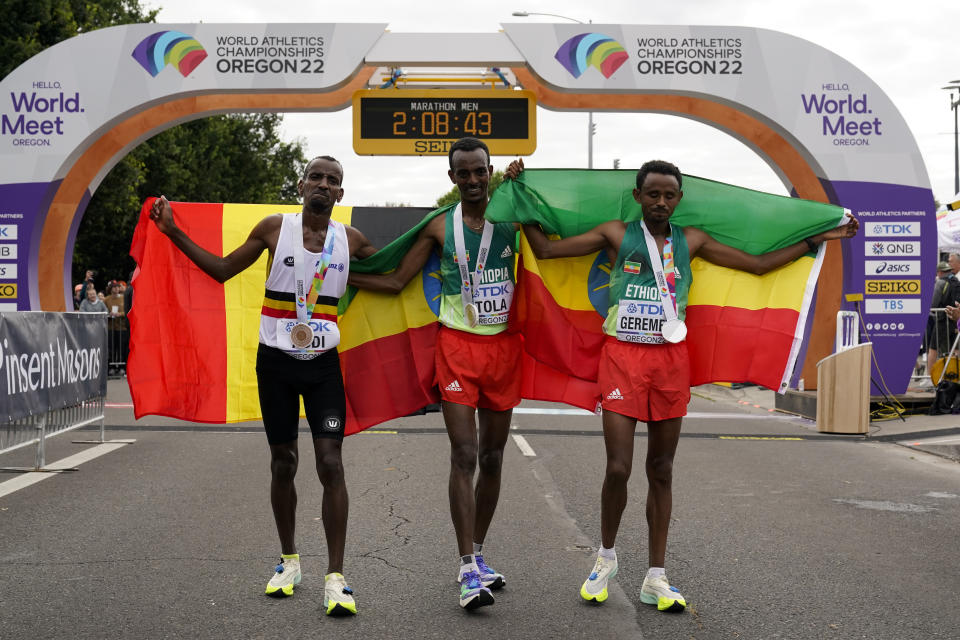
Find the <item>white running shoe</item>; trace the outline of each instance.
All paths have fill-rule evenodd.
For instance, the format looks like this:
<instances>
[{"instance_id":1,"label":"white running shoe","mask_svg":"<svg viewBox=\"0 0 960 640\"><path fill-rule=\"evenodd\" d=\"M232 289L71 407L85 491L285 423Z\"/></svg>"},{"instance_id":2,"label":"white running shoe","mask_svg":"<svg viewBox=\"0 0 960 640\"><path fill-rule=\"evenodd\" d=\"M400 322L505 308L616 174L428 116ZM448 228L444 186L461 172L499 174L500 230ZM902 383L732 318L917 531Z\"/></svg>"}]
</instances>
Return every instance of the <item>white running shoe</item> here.
<instances>
[{"instance_id":1,"label":"white running shoe","mask_svg":"<svg viewBox=\"0 0 960 640\"><path fill-rule=\"evenodd\" d=\"M282 558L280 562L276 567L274 576L269 581L265 591L266 595L277 597L284 597L291 596L294 590L294 586L300 583L302 578L299 558L299 554L294 557Z\"/></svg>"},{"instance_id":2,"label":"white running shoe","mask_svg":"<svg viewBox=\"0 0 960 640\"><path fill-rule=\"evenodd\" d=\"M608 581L616 575L618 568L618 563L615 558L609 559L599 556L598 557L591 573L583 584L580 590L580 595L582 599L589 602L602 603L608 598Z\"/></svg>"},{"instance_id":3,"label":"white running shoe","mask_svg":"<svg viewBox=\"0 0 960 640\"><path fill-rule=\"evenodd\" d=\"M344 576L339 573L330 573L325 576L325 592L323 605L328 616L347 615L357 615L357 609L355 601L353 597L353 591L346 583Z\"/></svg>"},{"instance_id":4,"label":"white running shoe","mask_svg":"<svg viewBox=\"0 0 960 640\"><path fill-rule=\"evenodd\" d=\"M472 567L460 573L460 592L459 603L461 607L467 610L472 610L484 606L493 605L494 599L489 588L485 587L481 581L479 574Z\"/></svg>"},{"instance_id":5,"label":"white running shoe","mask_svg":"<svg viewBox=\"0 0 960 640\"><path fill-rule=\"evenodd\" d=\"M686 606L685 599L676 588L671 586L665 575L652 578L648 576L644 579L640 594L640 599L643 603L656 605L659 611L680 612L684 610Z\"/></svg>"}]
</instances>

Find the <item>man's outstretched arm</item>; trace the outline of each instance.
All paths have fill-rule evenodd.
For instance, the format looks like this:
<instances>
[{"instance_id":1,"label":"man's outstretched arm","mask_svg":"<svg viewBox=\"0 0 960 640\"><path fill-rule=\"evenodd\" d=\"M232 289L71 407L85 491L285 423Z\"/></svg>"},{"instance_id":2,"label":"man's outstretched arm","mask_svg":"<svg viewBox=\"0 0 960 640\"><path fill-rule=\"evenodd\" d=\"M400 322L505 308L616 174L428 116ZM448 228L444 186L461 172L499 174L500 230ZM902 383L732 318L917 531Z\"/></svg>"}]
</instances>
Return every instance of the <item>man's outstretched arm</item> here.
<instances>
[{"instance_id":1,"label":"man's outstretched arm","mask_svg":"<svg viewBox=\"0 0 960 640\"><path fill-rule=\"evenodd\" d=\"M719 242L700 229L687 226L684 230L691 257L698 256L718 265L760 275L780 267L802 256L821 243L832 240L854 237L858 231L859 221L848 213L850 219L846 224L816 235L781 249L758 255L753 255Z\"/></svg>"},{"instance_id":2,"label":"man's outstretched arm","mask_svg":"<svg viewBox=\"0 0 960 640\"><path fill-rule=\"evenodd\" d=\"M446 217L438 215L423 228L411 248L404 256L395 270L386 274L365 274L351 270L348 280L348 284L364 289L385 293L398 294L414 276L418 272L422 270L435 246L438 246L437 233L442 239Z\"/></svg>"},{"instance_id":3,"label":"man's outstretched arm","mask_svg":"<svg viewBox=\"0 0 960 640\"><path fill-rule=\"evenodd\" d=\"M159 230L170 238L174 245L202 270L220 283L224 282L250 266L257 260L264 250L269 248L267 239L271 233L277 233L281 220L279 216L270 216L259 222L242 245L226 256L220 257L199 246L182 230L175 223L172 206L162 195L153 204L149 215Z\"/></svg>"}]
</instances>

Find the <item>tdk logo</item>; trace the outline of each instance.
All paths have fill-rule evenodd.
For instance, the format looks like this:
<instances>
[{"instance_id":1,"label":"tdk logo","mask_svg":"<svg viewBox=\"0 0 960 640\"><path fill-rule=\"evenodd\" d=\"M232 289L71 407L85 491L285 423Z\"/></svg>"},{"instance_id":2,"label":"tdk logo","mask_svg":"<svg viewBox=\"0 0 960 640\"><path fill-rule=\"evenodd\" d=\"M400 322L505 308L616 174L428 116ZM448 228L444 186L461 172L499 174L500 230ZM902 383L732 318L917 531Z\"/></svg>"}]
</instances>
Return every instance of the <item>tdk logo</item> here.
<instances>
[{"instance_id":1,"label":"tdk logo","mask_svg":"<svg viewBox=\"0 0 960 640\"><path fill-rule=\"evenodd\" d=\"M921 235L920 230L921 226L919 221L912 221L908 222L870 222L865 225L865 237L918 237Z\"/></svg>"}]
</instances>

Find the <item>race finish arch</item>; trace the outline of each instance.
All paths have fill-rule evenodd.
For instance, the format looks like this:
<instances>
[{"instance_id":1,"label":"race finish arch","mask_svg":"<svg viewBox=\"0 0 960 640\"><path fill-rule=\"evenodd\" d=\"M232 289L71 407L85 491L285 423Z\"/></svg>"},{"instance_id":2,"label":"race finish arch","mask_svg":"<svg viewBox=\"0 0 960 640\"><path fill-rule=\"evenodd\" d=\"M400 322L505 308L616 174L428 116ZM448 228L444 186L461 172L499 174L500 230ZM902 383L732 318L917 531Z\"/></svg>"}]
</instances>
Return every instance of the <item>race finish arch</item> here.
<instances>
[{"instance_id":1,"label":"race finish arch","mask_svg":"<svg viewBox=\"0 0 960 640\"><path fill-rule=\"evenodd\" d=\"M886 383L895 394L906 390L925 324L937 256L934 202L923 160L905 121L881 89L861 71L827 49L782 33L743 27L544 24L506 24L500 33L391 33L385 24L144 24L107 28L64 41L27 61L0 82L0 310L65 310L71 298L70 266L77 227L90 197L110 169L133 147L166 128L195 118L230 112L339 110L349 107L355 90L366 89L376 66L510 67L522 87L547 109L668 113L701 121L735 137L761 155L796 196L845 206L862 220L862 233L854 241L827 248L814 311L808 317L803 370L794 374L813 384L816 361L832 352L836 310L859 305ZM862 294L863 302L846 302L849 294ZM657 149L646 149L643 156L660 157Z\"/></svg>"}]
</instances>

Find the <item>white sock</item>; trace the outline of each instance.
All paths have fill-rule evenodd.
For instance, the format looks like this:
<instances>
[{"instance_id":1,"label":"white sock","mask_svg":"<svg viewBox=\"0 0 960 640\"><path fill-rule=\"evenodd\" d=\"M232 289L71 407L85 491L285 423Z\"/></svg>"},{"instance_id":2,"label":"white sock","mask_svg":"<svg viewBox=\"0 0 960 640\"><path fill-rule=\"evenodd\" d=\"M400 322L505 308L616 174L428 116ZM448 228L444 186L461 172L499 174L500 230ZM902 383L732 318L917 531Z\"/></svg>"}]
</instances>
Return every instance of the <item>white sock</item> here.
<instances>
[{"instance_id":1,"label":"white sock","mask_svg":"<svg viewBox=\"0 0 960 640\"><path fill-rule=\"evenodd\" d=\"M467 571L472 570L479 573L476 563L475 556L472 554L468 555L460 556L460 567L459 574L461 577Z\"/></svg>"},{"instance_id":2,"label":"white sock","mask_svg":"<svg viewBox=\"0 0 960 640\"><path fill-rule=\"evenodd\" d=\"M650 567L647 573L647 577L652 578L660 577L665 576L665 569L662 567Z\"/></svg>"},{"instance_id":3,"label":"white sock","mask_svg":"<svg viewBox=\"0 0 960 640\"><path fill-rule=\"evenodd\" d=\"M612 560L616 560L616 554L615 547L606 548L601 544L598 554L600 558L601 557Z\"/></svg>"},{"instance_id":4,"label":"white sock","mask_svg":"<svg viewBox=\"0 0 960 640\"><path fill-rule=\"evenodd\" d=\"M473 551L474 555L481 555L482 553L483 544L474 542L473 545Z\"/></svg>"}]
</instances>

